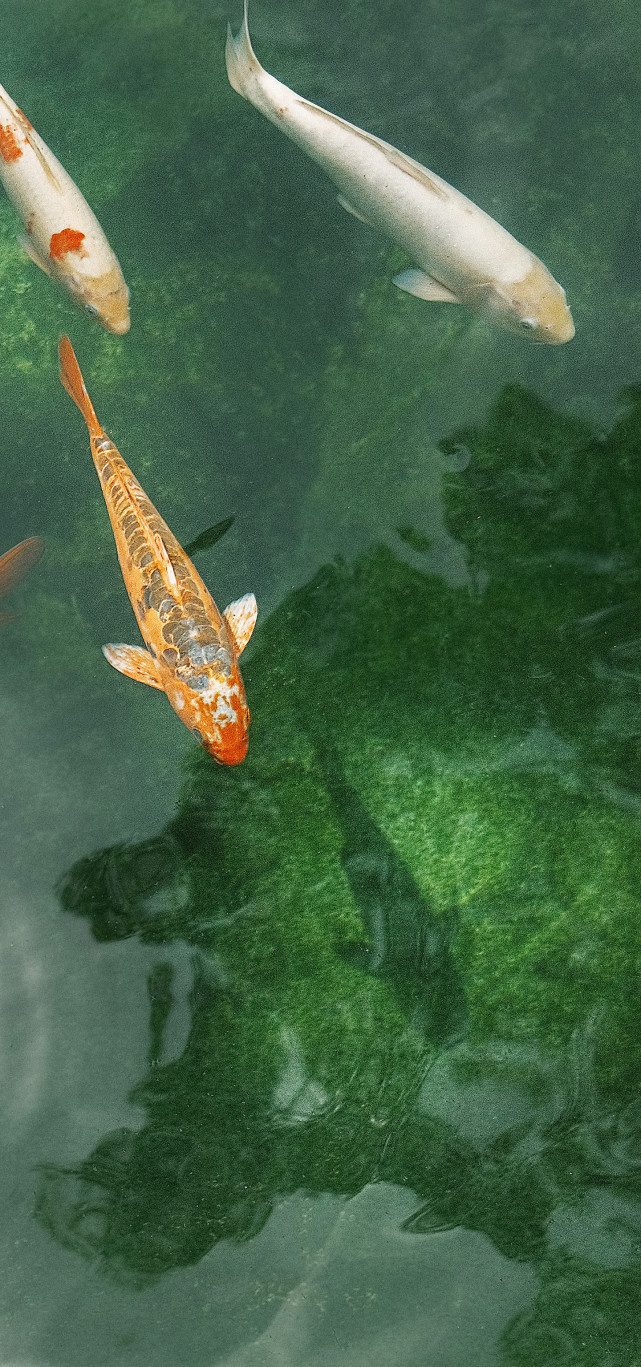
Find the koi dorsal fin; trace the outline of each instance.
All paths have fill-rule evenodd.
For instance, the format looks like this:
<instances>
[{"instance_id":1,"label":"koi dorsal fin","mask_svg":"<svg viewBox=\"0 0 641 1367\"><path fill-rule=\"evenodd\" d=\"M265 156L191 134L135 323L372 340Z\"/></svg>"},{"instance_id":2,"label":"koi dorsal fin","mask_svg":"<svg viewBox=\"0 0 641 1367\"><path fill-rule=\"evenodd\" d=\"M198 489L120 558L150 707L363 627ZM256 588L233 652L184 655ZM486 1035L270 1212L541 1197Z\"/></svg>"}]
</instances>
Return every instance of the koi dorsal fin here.
<instances>
[{"instance_id":1,"label":"koi dorsal fin","mask_svg":"<svg viewBox=\"0 0 641 1367\"><path fill-rule=\"evenodd\" d=\"M254 629L257 617L257 603L253 593L248 593L240 599L233 602L226 608L223 616L236 647L237 654L240 655L248 643Z\"/></svg>"},{"instance_id":2,"label":"koi dorsal fin","mask_svg":"<svg viewBox=\"0 0 641 1367\"><path fill-rule=\"evenodd\" d=\"M156 532L153 536L153 544L155 552L161 564L164 577L171 589L177 590L177 581L174 567L165 543L160 534Z\"/></svg>"},{"instance_id":3,"label":"koi dorsal fin","mask_svg":"<svg viewBox=\"0 0 641 1367\"><path fill-rule=\"evenodd\" d=\"M159 676L156 662L151 654L142 648L119 643L102 646L103 653L110 664L121 673L134 680L164 691L163 685Z\"/></svg>"}]
</instances>

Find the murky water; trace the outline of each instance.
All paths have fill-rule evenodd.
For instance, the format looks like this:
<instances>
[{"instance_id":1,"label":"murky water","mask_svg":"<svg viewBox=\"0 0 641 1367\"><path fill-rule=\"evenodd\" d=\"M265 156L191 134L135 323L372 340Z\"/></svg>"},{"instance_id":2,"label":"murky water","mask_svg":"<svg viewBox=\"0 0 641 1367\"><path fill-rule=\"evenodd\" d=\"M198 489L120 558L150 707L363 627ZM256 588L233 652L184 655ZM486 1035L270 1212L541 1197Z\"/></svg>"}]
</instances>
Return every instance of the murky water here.
<instances>
[{"instance_id":1,"label":"murky water","mask_svg":"<svg viewBox=\"0 0 641 1367\"><path fill-rule=\"evenodd\" d=\"M267 68L298 91L405 150L463 190L538 254L566 288L578 331L567 347L532 347L449 305L430 305L396 291L391 277L410 264L398 249L342 210L322 173L227 85L223 57L227 10L205 1L53 0L47 7L6 3L1 79L95 206L132 287L132 333L119 340L96 329L20 252L16 212L0 201L2 492L0 553L29 535L44 537L45 557L5 604L20 615L0 633L1 839L0 1072L2 1083L0 1358L3 1367L174 1367L469 1367L634 1367L641 1343L641 1139L639 977L641 962L641 457L638 10L628 4L415 3L257 3L250 17L256 51ZM220 607L253 589L260 621L242 664L253 718L249 757L238 770L221 770L195 745L162 696L114 674L99 651L103 641L139 641L82 422L57 380L56 344L69 331L100 418L182 544L232 514L232 529L196 560Z\"/></svg>"}]
</instances>

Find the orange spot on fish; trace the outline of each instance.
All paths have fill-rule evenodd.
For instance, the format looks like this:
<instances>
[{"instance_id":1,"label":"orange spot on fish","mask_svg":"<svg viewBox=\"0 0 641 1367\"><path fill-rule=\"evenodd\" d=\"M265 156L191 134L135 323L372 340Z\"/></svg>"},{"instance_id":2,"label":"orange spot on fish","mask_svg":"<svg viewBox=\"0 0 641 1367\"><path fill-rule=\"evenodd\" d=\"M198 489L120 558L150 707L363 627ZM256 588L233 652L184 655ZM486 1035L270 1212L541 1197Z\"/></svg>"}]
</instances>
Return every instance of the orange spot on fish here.
<instances>
[{"instance_id":1,"label":"orange spot on fish","mask_svg":"<svg viewBox=\"0 0 641 1367\"><path fill-rule=\"evenodd\" d=\"M68 227L57 233L52 234L49 246L50 257L55 260L60 260L68 253L81 251L85 234L75 229Z\"/></svg>"},{"instance_id":2,"label":"orange spot on fish","mask_svg":"<svg viewBox=\"0 0 641 1367\"><path fill-rule=\"evenodd\" d=\"M210 748L206 741L201 743L219 762L229 766L234 766L243 762L248 750L248 740L246 729L236 726L230 729L230 735L222 734L222 745L220 749Z\"/></svg>"},{"instance_id":3,"label":"orange spot on fish","mask_svg":"<svg viewBox=\"0 0 641 1367\"><path fill-rule=\"evenodd\" d=\"M10 163L14 162L23 155L22 149L18 143L12 128L8 125L0 125L0 155L5 162Z\"/></svg>"}]
</instances>

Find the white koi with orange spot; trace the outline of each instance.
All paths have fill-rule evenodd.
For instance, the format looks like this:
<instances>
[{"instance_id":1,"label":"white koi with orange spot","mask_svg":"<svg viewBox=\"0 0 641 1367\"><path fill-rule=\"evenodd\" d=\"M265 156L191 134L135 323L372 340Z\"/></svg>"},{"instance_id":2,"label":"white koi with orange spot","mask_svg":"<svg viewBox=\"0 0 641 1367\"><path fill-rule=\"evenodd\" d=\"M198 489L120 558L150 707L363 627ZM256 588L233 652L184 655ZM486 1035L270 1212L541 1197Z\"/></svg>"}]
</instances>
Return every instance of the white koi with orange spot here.
<instances>
[{"instance_id":1,"label":"white koi with orange spot","mask_svg":"<svg viewBox=\"0 0 641 1367\"><path fill-rule=\"evenodd\" d=\"M23 219L27 236L19 240L35 264L70 293L76 303L97 317L106 330L116 334L126 333L130 327L129 294L120 266L95 215L68 174L6 91L0 85L0 175L9 196Z\"/></svg>"},{"instance_id":2,"label":"white koi with orange spot","mask_svg":"<svg viewBox=\"0 0 641 1367\"><path fill-rule=\"evenodd\" d=\"M464 304L494 323L536 342L560 344L573 338L574 326L563 290L540 260L479 207L430 170L382 140L296 94L262 68L251 46L245 1L243 26L235 38L229 28L226 51L227 72L231 85L320 165L337 187L341 206L394 239L410 254L416 265L394 277L398 287L425 300Z\"/></svg>"},{"instance_id":3,"label":"white koi with orange spot","mask_svg":"<svg viewBox=\"0 0 641 1367\"><path fill-rule=\"evenodd\" d=\"M81 411L89 429L92 454L111 521L123 578L147 649L121 644L109 644L102 649L111 666L129 677L165 692L175 711L208 752L221 764L236 765L246 757L250 717L238 660L252 633L258 611L253 593L233 603L221 614L191 561L153 505L97 419L69 339L60 338L61 381Z\"/></svg>"}]
</instances>

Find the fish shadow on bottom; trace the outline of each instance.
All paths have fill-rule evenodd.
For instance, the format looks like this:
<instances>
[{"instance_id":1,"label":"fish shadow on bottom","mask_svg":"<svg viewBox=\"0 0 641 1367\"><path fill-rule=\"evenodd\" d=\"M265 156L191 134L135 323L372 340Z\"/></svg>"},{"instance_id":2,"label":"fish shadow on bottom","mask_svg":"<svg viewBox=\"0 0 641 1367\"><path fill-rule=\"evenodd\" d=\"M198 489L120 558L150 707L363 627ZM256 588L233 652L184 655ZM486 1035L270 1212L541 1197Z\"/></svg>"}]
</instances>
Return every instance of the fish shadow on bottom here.
<instances>
[{"instance_id":1,"label":"fish shadow on bottom","mask_svg":"<svg viewBox=\"0 0 641 1367\"><path fill-rule=\"evenodd\" d=\"M451 1044L465 1033L467 1015L463 987L451 953L460 917L455 910L435 916L402 859L368 812L355 789L346 781L337 754L325 743L316 750L319 766L337 818L341 837L340 861L363 922L367 940L342 952L353 965L393 986L414 1027L438 1045Z\"/></svg>"}]
</instances>

